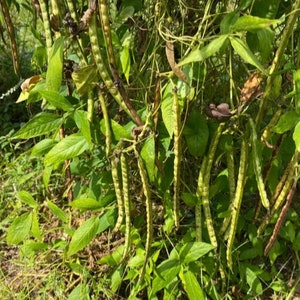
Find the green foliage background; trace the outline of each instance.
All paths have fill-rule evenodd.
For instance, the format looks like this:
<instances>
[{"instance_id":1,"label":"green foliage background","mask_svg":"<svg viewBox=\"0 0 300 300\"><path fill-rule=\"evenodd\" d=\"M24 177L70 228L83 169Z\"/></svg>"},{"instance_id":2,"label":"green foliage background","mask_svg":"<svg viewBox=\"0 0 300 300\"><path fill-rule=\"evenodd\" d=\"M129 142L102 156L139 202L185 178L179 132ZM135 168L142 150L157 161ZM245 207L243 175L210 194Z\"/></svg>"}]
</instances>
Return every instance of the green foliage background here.
<instances>
[{"instance_id":1,"label":"green foliage background","mask_svg":"<svg viewBox=\"0 0 300 300\"><path fill-rule=\"evenodd\" d=\"M0 183L1 281L0 291L5 299L289 299L299 296L299 210L297 190L300 125L299 18L300 1L260 1L256 0L234 1L115 1L1 1L1 29L3 45L0 50L1 72L1 179ZM10 87L21 84L21 90L17 95ZM11 57L4 56L10 46Z\"/></svg>"}]
</instances>

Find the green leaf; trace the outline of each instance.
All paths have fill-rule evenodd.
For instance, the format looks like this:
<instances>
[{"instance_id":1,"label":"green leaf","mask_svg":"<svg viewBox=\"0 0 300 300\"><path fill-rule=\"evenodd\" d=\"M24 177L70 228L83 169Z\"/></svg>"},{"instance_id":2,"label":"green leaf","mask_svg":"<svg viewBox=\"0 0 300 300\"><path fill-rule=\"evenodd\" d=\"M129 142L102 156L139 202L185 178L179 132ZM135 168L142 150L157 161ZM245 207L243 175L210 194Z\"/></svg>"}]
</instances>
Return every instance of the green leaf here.
<instances>
[{"instance_id":1,"label":"green leaf","mask_svg":"<svg viewBox=\"0 0 300 300\"><path fill-rule=\"evenodd\" d=\"M233 24L235 23L239 16L239 14L238 13L234 11L235 12L226 13L220 24L220 30L221 34L226 34L230 33L230 29Z\"/></svg>"},{"instance_id":2,"label":"green leaf","mask_svg":"<svg viewBox=\"0 0 300 300\"><path fill-rule=\"evenodd\" d=\"M180 270L181 264L180 266L180 261L175 259L168 259L164 261L157 267L157 274L153 280L152 285L152 291L153 295L171 283L171 282L178 274Z\"/></svg>"},{"instance_id":3,"label":"green leaf","mask_svg":"<svg viewBox=\"0 0 300 300\"><path fill-rule=\"evenodd\" d=\"M211 41L209 44L202 48L193 50L189 55L178 63L178 66L181 66L190 63L201 61L203 61L214 54L218 51L219 51L229 36L225 34L218 37Z\"/></svg>"},{"instance_id":4,"label":"green leaf","mask_svg":"<svg viewBox=\"0 0 300 300\"><path fill-rule=\"evenodd\" d=\"M47 90L38 90L39 94L49 103L56 109L59 109L65 111L71 111L73 108L72 104L62 95L59 93L55 91Z\"/></svg>"},{"instance_id":5,"label":"green leaf","mask_svg":"<svg viewBox=\"0 0 300 300\"><path fill-rule=\"evenodd\" d=\"M300 116L294 111L290 111L285 113L280 117L280 118L278 122L275 126L272 131L276 133L281 134L286 132L290 130L296 126L296 125L300 120Z\"/></svg>"},{"instance_id":6,"label":"green leaf","mask_svg":"<svg viewBox=\"0 0 300 300\"><path fill-rule=\"evenodd\" d=\"M34 209L36 209L38 206L38 204L34 199L30 193L24 190L21 191L17 193L17 198L21 201L28 205Z\"/></svg>"},{"instance_id":7,"label":"green leaf","mask_svg":"<svg viewBox=\"0 0 300 300\"><path fill-rule=\"evenodd\" d=\"M76 133L66 137L56 144L48 153L45 157L44 164L47 165L57 165L71 158L78 156L88 149L89 149L89 146L85 138L80 134Z\"/></svg>"},{"instance_id":8,"label":"green leaf","mask_svg":"<svg viewBox=\"0 0 300 300\"><path fill-rule=\"evenodd\" d=\"M260 295L261 294L263 290L262 289L262 285L259 279L256 275L250 268L246 268L246 280L249 286L251 291L256 295Z\"/></svg>"},{"instance_id":9,"label":"green leaf","mask_svg":"<svg viewBox=\"0 0 300 300\"><path fill-rule=\"evenodd\" d=\"M114 226L116 218L115 214L115 210L108 210L100 217L99 224L97 231L97 235L98 234L102 232L108 228Z\"/></svg>"},{"instance_id":10,"label":"green leaf","mask_svg":"<svg viewBox=\"0 0 300 300\"><path fill-rule=\"evenodd\" d=\"M51 212L62 221L62 222L67 223L67 216L65 212L55 204L49 200L47 200L47 204Z\"/></svg>"},{"instance_id":11,"label":"green leaf","mask_svg":"<svg viewBox=\"0 0 300 300\"><path fill-rule=\"evenodd\" d=\"M90 149L92 146L92 140L91 136L90 123L88 120L88 114L86 111L80 110L76 110L74 113L74 119L77 126L80 130L82 134L87 141L89 145Z\"/></svg>"},{"instance_id":12,"label":"green leaf","mask_svg":"<svg viewBox=\"0 0 300 300\"><path fill-rule=\"evenodd\" d=\"M42 238L40 230L40 226L38 216L37 210L33 210L32 215L32 222L31 231L33 236L40 241L42 241Z\"/></svg>"},{"instance_id":13,"label":"green leaf","mask_svg":"<svg viewBox=\"0 0 300 300\"><path fill-rule=\"evenodd\" d=\"M44 155L57 143L56 141L52 139L47 139L47 138L42 140L36 144L35 145L31 150L31 158L36 157L40 157Z\"/></svg>"},{"instance_id":14,"label":"green leaf","mask_svg":"<svg viewBox=\"0 0 300 300\"><path fill-rule=\"evenodd\" d=\"M97 69L96 65L89 65L74 71L72 74L72 78L76 86L78 92L80 96L81 96L87 93L92 90L95 86L95 82L98 80Z\"/></svg>"},{"instance_id":15,"label":"green leaf","mask_svg":"<svg viewBox=\"0 0 300 300\"><path fill-rule=\"evenodd\" d=\"M123 73L126 79L127 83L129 82L129 78L131 66L131 61L130 52L132 37L133 39L132 33L127 32L123 38L124 39L122 43L122 49L120 52L120 60Z\"/></svg>"},{"instance_id":16,"label":"green leaf","mask_svg":"<svg viewBox=\"0 0 300 300\"><path fill-rule=\"evenodd\" d=\"M182 200L186 203L185 204L191 207L193 207L198 203L198 199L196 195L193 193L182 193L181 198L182 196Z\"/></svg>"},{"instance_id":17,"label":"green leaf","mask_svg":"<svg viewBox=\"0 0 300 300\"><path fill-rule=\"evenodd\" d=\"M74 208L86 210L94 210L99 209L103 207L103 204L96 200L92 198L84 198L82 199L76 199L70 203L70 207L71 206Z\"/></svg>"},{"instance_id":18,"label":"green leaf","mask_svg":"<svg viewBox=\"0 0 300 300\"><path fill-rule=\"evenodd\" d=\"M148 175L150 181L153 182L155 178L155 153L155 149L154 136L152 135L147 139L143 145L140 153L142 158L145 163Z\"/></svg>"},{"instance_id":19,"label":"green leaf","mask_svg":"<svg viewBox=\"0 0 300 300\"><path fill-rule=\"evenodd\" d=\"M111 127L113 135L115 140L118 141L123 138L126 139L130 139L132 138L130 133L126 128L122 126L112 119L110 119ZM105 134L106 130L105 126L105 122L103 118L100 122L100 128L102 133Z\"/></svg>"},{"instance_id":20,"label":"green leaf","mask_svg":"<svg viewBox=\"0 0 300 300\"><path fill-rule=\"evenodd\" d=\"M60 37L54 42L49 54L47 71L46 76L46 82L48 90L53 91L59 91L61 84L62 80L63 62L63 51L64 41L63 37Z\"/></svg>"},{"instance_id":21,"label":"green leaf","mask_svg":"<svg viewBox=\"0 0 300 300\"><path fill-rule=\"evenodd\" d=\"M74 233L70 242L68 251L67 256L69 257L76 253L88 245L93 239L96 235L99 224L99 219L97 216L93 216L82 224Z\"/></svg>"},{"instance_id":22,"label":"green leaf","mask_svg":"<svg viewBox=\"0 0 300 300\"><path fill-rule=\"evenodd\" d=\"M99 263L102 264L107 264L110 266L112 266L119 265L122 258L124 247L124 245L121 245L113 252L107 255L106 255L99 260Z\"/></svg>"},{"instance_id":23,"label":"green leaf","mask_svg":"<svg viewBox=\"0 0 300 300\"><path fill-rule=\"evenodd\" d=\"M204 154L205 152L208 140L209 134L207 123L204 117L201 113L200 111L194 110L190 113L190 114L187 120L183 131L186 141L189 152L194 156L200 156Z\"/></svg>"},{"instance_id":24,"label":"green leaf","mask_svg":"<svg viewBox=\"0 0 300 300\"><path fill-rule=\"evenodd\" d=\"M166 87L163 93L162 101L161 105L161 109L163 122L168 132L170 137L174 136L173 135L174 127L173 108L173 100L172 85L169 83Z\"/></svg>"},{"instance_id":25,"label":"green leaf","mask_svg":"<svg viewBox=\"0 0 300 300\"><path fill-rule=\"evenodd\" d=\"M251 2L253 5L251 14L257 16L264 18L268 18L271 19L276 17L281 0L264 0L262 1L257 1Z\"/></svg>"},{"instance_id":26,"label":"green leaf","mask_svg":"<svg viewBox=\"0 0 300 300\"><path fill-rule=\"evenodd\" d=\"M260 30L259 30L256 32L259 43L259 49L261 54L261 58L264 63L267 59L268 59L273 48L274 32L269 28L265 28Z\"/></svg>"},{"instance_id":27,"label":"green leaf","mask_svg":"<svg viewBox=\"0 0 300 300\"><path fill-rule=\"evenodd\" d=\"M29 235L32 223L32 213L27 212L16 218L15 218L13 222L8 229L7 234L7 244L11 245L16 244L18 244L26 239Z\"/></svg>"},{"instance_id":28,"label":"green leaf","mask_svg":"<svg viewBox=\"0 0 300 300\"><path fill-rule=\"evenodd\" d=\"M183 263L187 264L194 261L198 260L198 259L206 254L214 248L211 244L206 243L202 242L190 242L185 244L181 247L181 248L179 252L180 259Z\"/></svg>"},{"instance_id":29,"label":"green leaf","mask_svg":"<svg viewBox=\"0 0 300 300\"><path fill-rule=\"evenodd\" d=\"M48 112L43 112L39 114L38 114L21 128L13 137L14 138L21 138L25 139L43 135L51 132L57 130L61 126L63 122L63 118L55 114L47 113Z\"/></svg>"},{"instance_id":30,"label":"green leaf","mask_svg":"<svg viewBox=\"0 0 300 300\"><path fill-rule=\"evenodd\" d=\"M87 284L81 283L74 288L68 297L68 300L90 300L89 291L89 286Z\"/></svg>"},{"instance_id":31,"label":"green leaf","mask_svg":"<svg viewBox=\"0 0 300 300\"><path fill-rule=\"evenodd\" d=\"M281 20L273 20L264 18L260 18L255 16L248 15L244 15L244 16L239 17L235 23L230 27L230 31L233 32L247 31L251 31L269 27L269 26L278 24Z\"/></svg>"},{"instance_id":32,"label":"green leaf","mask_svg":"<svg viewBox=\"0 0 300 300\"><path fill-rule=\"evenodd\" d=\"M189 300L204 300L205 298L202 290L200 285L195 276L191 271L188 271L184 272L180 272L180 277L185 291L186 291Z\"/></svg>"},{"instance_id":33,"label":"green leaf","mask_svg":"<svg viewBox=\"0 0 300 300\"><path fill-rule=\"evenodd\" d=\"M263 66L258 60L256 56L252 53L247 44L244 43L241 39L234 37L229 37L231 44L234 49L241 57L243 59L248 63L256 67L263 73L267 76L267 72Z\"/></svg>"}]
</instances>

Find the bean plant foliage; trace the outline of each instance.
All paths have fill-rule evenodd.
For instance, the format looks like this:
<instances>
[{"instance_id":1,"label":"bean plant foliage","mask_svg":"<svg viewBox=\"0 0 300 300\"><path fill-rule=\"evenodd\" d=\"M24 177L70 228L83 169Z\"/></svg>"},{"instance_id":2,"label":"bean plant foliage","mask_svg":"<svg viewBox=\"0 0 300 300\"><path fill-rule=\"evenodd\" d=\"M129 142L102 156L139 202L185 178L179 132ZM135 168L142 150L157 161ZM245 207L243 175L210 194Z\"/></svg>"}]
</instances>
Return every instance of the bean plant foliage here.
<instances>
[{"instance_id":1,"label":"bean plant foliage","mask_svg":"<svg viewBox=\"0 0 300 300\"><path fill-rule=\"evenodd\" d=\"M296 299L299 289L300 214L297 194L298 168L300 145L300 54L299 24L300 1L265 0L181 1L116 0L64 1L9 1L1 0L1 36L11 50L15 72L21 79L22 69L20 40L30 37L31 76L23 80L15 105L26 105L30 114L20 128L0 137L3 179L1 197L1 295L6 299L149 299ZM17 15L26 19L27 32L19 31Z\"/></svg>"}]
</instances>

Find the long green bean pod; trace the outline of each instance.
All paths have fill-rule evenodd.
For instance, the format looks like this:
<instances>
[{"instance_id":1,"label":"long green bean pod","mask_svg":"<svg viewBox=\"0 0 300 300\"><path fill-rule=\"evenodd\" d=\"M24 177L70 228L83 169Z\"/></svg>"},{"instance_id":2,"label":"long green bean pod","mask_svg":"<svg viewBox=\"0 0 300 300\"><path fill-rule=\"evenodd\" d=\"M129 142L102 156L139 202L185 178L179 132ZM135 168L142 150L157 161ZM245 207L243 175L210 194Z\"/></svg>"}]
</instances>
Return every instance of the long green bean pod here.
<instances>
[{"instance_id":1,"label":"long green bean pod","mask_svg":"<svg viewBox=\"0 0 300 300\"><path fill-rule=\"evenodd\" d=\"M267 195L264 182L262 176L261 165L257 148L257 135L254 122L252 118L249 118L249 122L251 130L251 134L252 154L252 158L253 166L259 192L262 205L269 211L270 207L270 204Z\"/></svg>"},{"instance_id":2,"label":"long green bean pod","mask_svg":"<svg viewBox=\"0 0 300 300\"><path fill-rule=\"evenodd\" d=\"M108 8L106 0L98 0L99 13L101 21L102 28L106 44L106 49L108 56L109 62L112 66L116 68L116 62L112 44L111 30L110 23Z\"/></svg>"},{"instance_id":3,"label":"long green bean pod","mask_svg":"<svg viewBox=\"0 0 300 300\"><path fill-rule=\"evenodd\" d=\"M233 150L232 148L230 152L229 150L226 154L227 164L228 176L229 188L230 202L229 211L231 211L233 205L235 193L235 174L234 159L234 155ZM219 232L219 235L223 235L226 231L227 230L230 223L231 218L231 214L224 218L223 223Z\"/></svg>"},{"instance_id":4,"label":"long green bean pod","mask_svg":"<svg viewBox=\"0 0 300 300\"><path fill-rule=\"evenodd\" d=\"M50 24L50 20L49 15L47 2L45 0L41 0L39 1L40 5L43 22L45 36L46 42L46 47L48 55L52 46L52 38ZM49 60L49 57L48 58Z\"/></svg>"},{"instance_id":5,"label":"long green bean pod","mask_svg":"<svg viewBox=\"0 0 300 300\"><path fill-rule=\"evenodd\" d=\"M105 100L100 90L98 93L99 101L101 108L105 125L105 137L106 151L106 155L107 159L109 157L111 153L112 135L111 131L109 118L107 108L105 102Z\"/></svg>"},{"instance_id":6,"label":"long green bean pod","mask_svg":"<svg viewBox=\"0 0 300 300\"><path fill-rule=\"evenodd\" d=\"M124 153L121 153L121 166L122 182L123 198L125 214L125 241L123 255L123 259L126 257L130 247L130 232L131 228L130 211L130 198L129 194L128 175L128 166L126 156Z\"/></svg>"},{"instance_id":7,"label":"long green bean pod","mask_svg":"<svg viewBox=\"0 0 300 300\"><path fill-rule=\"evenodd\" d=\"M242 199L243 194L244 186L246 182L246 174L248 154L248 146L246 141L246 137L244 135L241 146L240 162L237 182L234 201L232 207L232 213L227 244L227 249L226 253L227 263L230 269L232 270L232 264L233 266L232 257L232 252L236 231L240 210Z\"/></svg>"},{"instance_id":8,"label":"long green bean pod","mask_svg":"<svg viewBox=\"0 0 300 300\"><path fill-rule=\"evenodd\" d=\"M128 115L134 120L135 120L130 111L124 103L122 97L119 92L117 88L111 79L108 71L105 65L100 49L97 32L96 17L94 13L93 15L89 21L89 33L92 51L97 68L101 78L108 89L110 93L117 102Z\"/></svg>"},{"instance_id":9,"label":"long green bean pod","mask_svg":"<svg viewBox=\"0 0 300 300\"><path fill-rule=\"evenodd\" d=\"M198 202L195 207L195 214L196 234L196 240L198 241L202 241L202 212L201 208L202 204L202 195L204 180L204 173L206 168L207 158L206 156L205 156L202 161L202 162L198 178L197 185L196 195L198 199Z\"/></svg>"},{"instance_id":10,"label":"long green bean pod","mask_svg":"<svg viewBox=\"0 0 300 300\"><path fill-rule=\"evenodd\" d=\"M206 166L204 174L205 174L203 181L202 194L202 199L203 209L205 217L207 228L211 244L212 244L216 249L218 245L213 223L210 207L209 200L209 196L210 176L211 170L214 158L218 143L222 133L224 127L224 123L221 123L217 129L217 130L212 139L210 147L208 153Z\"/></svg>"},{"instance_id":11,"label":"long green bean pod","mask_svg":"<svg viewBox=\"0 0 300 300\"><path fill-rule=\"evenodd\" d=\"M145 200L146 208L146 219L147 227L146 234L145 255L144 261L141 272L139 278L139 283L142 284L144 277L148 260L152 240L153 232L153 224L152 211L151 194L149 186L148 178L146 169L142 160L142 159L136 149L135 148L135 152L137 156L138 165L139 173L141 178Z\"/></svg>"},{"instance_id":12,"label":"long green bean pod","mask_svg":"<svg viewBox=\"0 0 300 300\"><path fill-rule=\"evenodd\" d=\"M118 158L117 157L113 157L111 160L111 170L114 187L116 195L118 210L118 217L113 231L116 232L119 230L122 224L124 216L124 204L123 200L122 191L120 184L119 177Z\"/></svg>"},{"instance_id":13,"label":"long green bean pod","mask_svg":"<svg viewBox=\"0 0 300 300\"><path fill-rule=\"evenodd\" d=\"M282 205L288 194L293 184L294 180L295 168L297 167L298 157L298 151L296 151L294 155L289 164L288 169L289 171L285 181L284 185L275 202L271 209L270 213L265 216L262 222L257 231L257 235L261 235L269 223L274 214L275 214Z\"/></svg>"},{"instance_id":14,"label":"long green bean pod","mask_svg":"<svg viewBox=\"0 0 300 300\"><path fill-rule=\"evenodd\" d=\"M173 204L174 216L175 226L178 227L179 225L179 220L180 190L180 172L181 152L181 148L180 133L181 129L180 110L177 92L174 87L173 96L173 107L174 129L174 171L173 176L174 174L173 185L174 192L173 199Z\"/></svg>"}]
</instances>

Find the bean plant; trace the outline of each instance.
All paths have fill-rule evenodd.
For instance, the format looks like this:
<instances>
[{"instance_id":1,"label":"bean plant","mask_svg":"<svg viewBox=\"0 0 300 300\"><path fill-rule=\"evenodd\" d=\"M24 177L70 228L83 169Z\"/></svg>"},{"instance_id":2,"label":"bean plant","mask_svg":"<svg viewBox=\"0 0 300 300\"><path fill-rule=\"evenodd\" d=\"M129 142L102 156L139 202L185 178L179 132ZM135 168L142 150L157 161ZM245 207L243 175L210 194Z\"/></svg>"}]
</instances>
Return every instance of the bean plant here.
<instances>
[{"instance_id":1,"label":"bean plant","mask_svg":"<svg viewBox=\"0 0 300 300\"><path fill-rule=\"evenodd\" d=\"M4 30L2 37L11 50L14 69L22 84L15 105L26 104L30 113L27 122L0 139L1 150L18 149L11 159L1 155L9 173L23 161L36 165L39 172L25 182L14 176L4 178L6 183L13 182L13 209L3 213L1 245L7 249L15 247L19 257L36 265L40 273L52 257L48 280L34 286L32 281L14 288L4 267L0 274L4 281L2 294L9 299L13 294L22 299L58 297L67 299L295 299L299 286L299 269L300 229L297 189L300 142L300 86L299 23L300 1L265 0L181 1L123 0L53 1L1 0L1 26ZM23 80L22 73L20 39L30 35L31 75ZM27 19L28 32L21 33L16 15ZM5 101L6 94L2 94L0 101ZM1 201L9 194L4 192Z\"/></svg>"}]
</instances>

